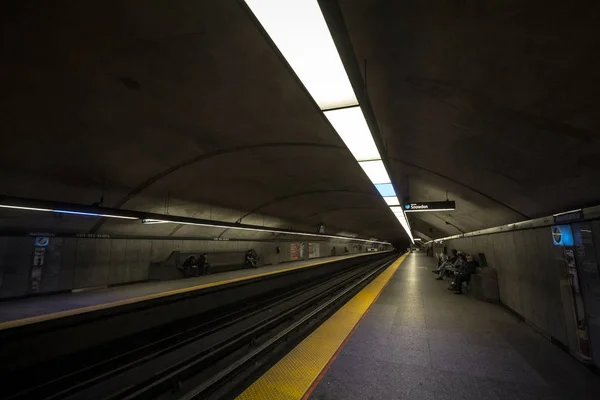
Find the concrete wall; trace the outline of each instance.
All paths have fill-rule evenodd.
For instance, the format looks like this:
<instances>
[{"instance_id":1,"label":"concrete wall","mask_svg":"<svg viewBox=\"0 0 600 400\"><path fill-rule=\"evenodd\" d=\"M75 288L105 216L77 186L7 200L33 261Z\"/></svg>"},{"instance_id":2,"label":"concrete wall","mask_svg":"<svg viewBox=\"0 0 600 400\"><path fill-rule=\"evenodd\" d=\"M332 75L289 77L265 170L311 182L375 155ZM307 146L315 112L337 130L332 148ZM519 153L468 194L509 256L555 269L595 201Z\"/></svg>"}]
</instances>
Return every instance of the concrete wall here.
<instances>
[{"instance_id":1,"label":"concrete wall","mask_svg":"<svg viewBox=\"0 0 600 400\"><path fill-rule=\"evenodd\" d=\"M484 253L490 268L497 270L500 301L505 305L522 316L540 331L566 345L569 341L565 313L565 308L571 305L564 305L561 291L565 284L565 267L562 255L562 248L553 245L549 227L532 230L526 230L483 236L468 237L444 242L449 251L455 249L471 254Z\"/></svg>"},{"instance_id":2,"label":"concrete wall","mask_svg":"<svg viewBox=\"0 0 600 400\"><path fill-rule=\"evenodd\" d=\"M253 247L261 257L261 264L275 264L294 260L291 249L294 242L283 242L180 240L73 238L51 238L49 244L46 248L40 288L34 292L30 289L35 237L0 237L0 298L15 297L38 293L47 293L68 290L128 283L148 280L150 263L164 261L173 251L208 252L210 261L210 252L245 251ZM338 255L342 255L345 247L352 253L365 251L365 246L333 242L312 242L314 246L318 246L318 253L313 251L313 256L325 257L331 255L331 250L335 245ZM309 258L307 242L305 243L304 260ZM280 247L280 254L276 253L276 247Z\"/></svg>"}]
</instances>

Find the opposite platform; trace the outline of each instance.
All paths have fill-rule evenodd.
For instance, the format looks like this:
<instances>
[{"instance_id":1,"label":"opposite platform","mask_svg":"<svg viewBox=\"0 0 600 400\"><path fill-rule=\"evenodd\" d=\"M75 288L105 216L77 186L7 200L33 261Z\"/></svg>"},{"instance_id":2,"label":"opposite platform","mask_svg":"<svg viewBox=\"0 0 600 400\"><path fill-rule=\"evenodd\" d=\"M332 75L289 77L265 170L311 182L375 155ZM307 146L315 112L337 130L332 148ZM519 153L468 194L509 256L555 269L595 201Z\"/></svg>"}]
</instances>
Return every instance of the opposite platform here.
<instances>
[{"instance_id":1,"label":"opposite platform","mask_svg":"<svg viewBox=\"0 0 600 400\"><path fill-rule=\"evenodd\" d=\"M285 272L297 269L306 268L344 259L368 255L373 253L362 253L353 255L330 257L292 262L250 269L232 271L194 278L156 282L151 282L69 293L10 300L0 302L0 330L46 321L143 301L174 295L182 293Z\"/></svg>"}]
</instances>

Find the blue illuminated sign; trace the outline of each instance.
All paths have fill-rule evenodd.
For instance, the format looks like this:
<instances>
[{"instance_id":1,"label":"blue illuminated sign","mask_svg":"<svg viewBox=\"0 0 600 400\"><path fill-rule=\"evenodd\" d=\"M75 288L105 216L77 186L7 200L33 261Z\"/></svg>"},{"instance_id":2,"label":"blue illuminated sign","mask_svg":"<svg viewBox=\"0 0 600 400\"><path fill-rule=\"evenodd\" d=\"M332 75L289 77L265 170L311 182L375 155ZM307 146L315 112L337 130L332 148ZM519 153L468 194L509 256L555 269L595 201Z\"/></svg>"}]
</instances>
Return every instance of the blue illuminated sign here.
<instances>
[{"instance_id":1,"label":"blue illuminated sign","mask_svg":"<svg viewBox=\"0 0 600 400\"><path fill-rule=\"evenodd\" d=\"M36 237L34 242L34 246L37 247L47 247L49 243L49 238L47 237Z\"/></svg>"},{"instance_id":2,"label":"blue illuminated sign","mask_svg":"<svg viewBox=\"0 0 600 400\"><path fill-rule=\"evenodd\" d=\"M551 227L552 236L553 242L555 246L573 246L574 244L573 235L572 230L570 225L556 225Z\"/></svg>"}]
</instances>

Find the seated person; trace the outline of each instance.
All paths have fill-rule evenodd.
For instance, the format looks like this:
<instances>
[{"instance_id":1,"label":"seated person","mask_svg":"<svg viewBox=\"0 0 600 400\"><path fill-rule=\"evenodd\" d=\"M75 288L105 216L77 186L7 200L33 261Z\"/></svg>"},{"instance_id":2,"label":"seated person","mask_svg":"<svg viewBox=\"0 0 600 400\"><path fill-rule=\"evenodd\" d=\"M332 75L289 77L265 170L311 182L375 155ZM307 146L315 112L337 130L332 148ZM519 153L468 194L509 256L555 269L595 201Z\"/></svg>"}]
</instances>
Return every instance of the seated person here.
<instances>
[{"instance_id":1,"label":"seated person","mask_svg":"<svg viewBox=\"0 0 600 400\"><path fill-rule=\"evenodd\" d=\"M465 254L459 253L458 256L454 262L450 264L451 263L446 263L441 266L438 275L438 277L436 277L436 280L443 280L443 278L446 274L448 269L449 269L453 272L457 270L466 260Z\"/></svg>"},{"instance_id":2,"label":"seated person","mask_svg":"<svg viewBox=\"0 0 600 400\"><path fill-rule=\"evenodd\" d=\"M255 256L254 255L254 251L251 249L247 251L245 257L245 266L248 268L255 268L256 266L257 260Z\"/></svg>"},{"instance_id":3,"label":"seated person","mask_svg":"<svg viewBox=\"0 0 600 400\"><path fill-rule=\"evenodd\" d=\"M178 267L186 277L193 276L197 275L199 262L198 257L194 255L191 255L186 259L182 265Z\"/></svg>"},{"instance_id":4,"label":"seated person","mask_svg":"<svg viewBox=\"0 0 600 400\"><path fill-rule=\"evenodd\" d=\"M458 267L457 263L461 261L461 257L459 257L459 252L455 249L452 250L452 255L446 261L441 263L437 269L431 271L437 274L439 279L437 280L442 280L447 268L450 267Z\"/></svg>"},{"instance_id":5,"label":"seated person","mask_svg":"<svg viewBox=\"0 0 600 400\"><path fill-rule=\"evenodd\" d=\"M438 261L438 268L433 270L431 272L438 273L442 267L443 263L448 263L453 264L456 260L458 256L458 251L455 249L453 249L451 254L446 261L443 261L443 254L440 254L440 257Z\"/></svg>"},{"instance_id":6,"label":"seated person","mask_svg":"<svg viewBox=\"0 0 600 400\"><path fill-rule=\"evenodd\" d=\"M455 294L462 294L462 283L470 281L471 275L476 273L477 264L474 260L472 255L467 255L466 260L459 268L452 283L449 288L455 291Z\"/></svg>"},{"instance_id":7,"label":"seated person","mask_svg":"<svg viewBox=\"0 0 600 400\"><path fill-rule=\"evenodd\" d=\"M198 265L202 275L208 275L210 272L210 264L207 262L206 257L207 253L202 253L198 258Z\"/></svg>"}]
</instances>

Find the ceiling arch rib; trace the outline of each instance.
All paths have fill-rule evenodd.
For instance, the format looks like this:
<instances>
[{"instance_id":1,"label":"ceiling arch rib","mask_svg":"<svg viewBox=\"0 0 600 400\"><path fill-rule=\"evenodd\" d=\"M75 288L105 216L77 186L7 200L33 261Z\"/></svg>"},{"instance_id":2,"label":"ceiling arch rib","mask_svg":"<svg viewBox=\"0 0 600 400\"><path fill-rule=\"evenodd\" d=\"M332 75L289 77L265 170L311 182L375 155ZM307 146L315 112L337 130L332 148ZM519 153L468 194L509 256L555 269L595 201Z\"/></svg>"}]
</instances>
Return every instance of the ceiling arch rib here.
<instances>
[{"instance_id":1,"label":"ceiling arch rib","mask_svg":"<svg viewBox=\"0 0 600 400\"><path fill-rule=\"evenodd\" d=\"M273 206L273 205L301 197L316 195L333 194L348 194L368 196L377 199L381 197L371 192L358 191L342 189L333 189L331 190L322 190L308 191L281 196L255 207L240 217L235 223L241 223L243 219L261 211L268 207ZM220 237L229 230L225 229L219 236Z\"/></svg>"},{"instance_id":2,"label":"ceiling arch rib","mask_svg":"<svg viewBox=\"0 0 600 400\"><path fill-rule=\"evenodd\" d=\"M250 145L244 145L215 150L185 160L158 173L151 176L139 183L124 196L113 205L114 208L122 208L127 202L164 178L180 171L190 166L221 156L242 152L253 151L268 148L280 148L284 147L299 148L316 148L336 150L344 149L342 146L318 143L294 142L283 142L279 143L265 143ZM105 221L101 220L91 228L90 233L96 233Z\"/></svg>"}]
</instances>

